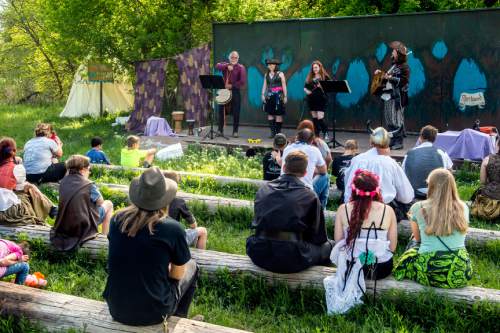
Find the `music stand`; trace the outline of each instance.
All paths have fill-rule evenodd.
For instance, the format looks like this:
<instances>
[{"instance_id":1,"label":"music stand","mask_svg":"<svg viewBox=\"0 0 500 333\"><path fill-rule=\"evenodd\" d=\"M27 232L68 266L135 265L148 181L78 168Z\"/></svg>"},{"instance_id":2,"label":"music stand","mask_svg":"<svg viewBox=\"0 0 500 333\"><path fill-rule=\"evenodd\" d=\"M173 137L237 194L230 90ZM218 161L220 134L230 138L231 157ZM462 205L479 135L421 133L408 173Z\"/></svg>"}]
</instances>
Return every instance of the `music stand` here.
<instances>
[{"instance_id":1,"label":"music stand","mask_svg":"<svg viewBox=\"0 0 500 333\"><path fill-rule=\"evenodd\" d=\"M320 81L320 84L323 90L326 94L347 93L352 93L347 80L326 80L324 81ZM332 140L327 143L332 145L332 147L335 148L339 146L344 146L336 140L336 125L335 110L336 98L334 98L333 109L333 123Z\"/></svg>"},{"instance_id":2,"label":"music stand","mask_svg":"<svg viewBox=\"0 0 500 333\"><path fill-rule=\"evenodd\" d=\"M210 103L212 110L209 116L210 125L210 129L203 138L203 140L209 137L212 140L217 137L222 137L228 140L230 139L222 134L217 132L213 130L214 124L214 116L216 108L215 93L217 89L225 89L225 84L222 76L218 75L198 75L201 82L202 88L207 90L211 99Z\"/></svg>"}]
</instances>

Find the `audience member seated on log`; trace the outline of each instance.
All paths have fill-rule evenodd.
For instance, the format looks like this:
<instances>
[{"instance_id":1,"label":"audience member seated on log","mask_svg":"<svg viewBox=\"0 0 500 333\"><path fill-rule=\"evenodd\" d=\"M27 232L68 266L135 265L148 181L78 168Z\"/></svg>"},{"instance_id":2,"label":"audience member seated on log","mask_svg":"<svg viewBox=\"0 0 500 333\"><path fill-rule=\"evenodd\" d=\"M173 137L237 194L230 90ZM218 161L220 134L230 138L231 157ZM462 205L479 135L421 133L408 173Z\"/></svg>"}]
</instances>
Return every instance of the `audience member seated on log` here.
<instances>
[{"instance_id":1,"label":"audience member seated on log","mask_svg":"<svg viewBox=\"0 0 500 333\"><path fill-rule=\"evenodd\" d=\"M329 185L329 180L326 163L322 156L321 151L315 146L313 146L314 140L314 132L309 129L305 128L298 131L296 138L296 142L289 145L284 149L282 161L286 161L286 156L290 153L296 151L302 151L307 157L308 164L306 172L300 180L317 194L320 199L323 209L326 207L328 197ZM285 174L285 163L282 163L282 169L281 173Z\"/></svg>"},{"instance_id":2,"label":"audience member seated on log","mask_svg":"<svg viewBox=\"0 0 500 333\"><path fill-rule=\"evenodd\" d=\"M263 158L263 179L269 181L276 179L280 176L281 172L282 159L283 151L288 144L286 136L282 133L278 133L274 138L273 143L273 150L265 154Z\"/></svg>"},{"instance_id":3,"label":"audience member seated on log","mask_svg":"<svg viewBox=\"0 0 500 333\"><path fill-rule=\"evenodd\" d=\"M27 262L29 259L29 250L28 243L24 241L17 244L8 240L0 239L0 279L11 275L15 275L15 284L23 285L29 273L29 265Z\"/></svg>"},{"instance_id":4,"label":"audience member seated on log","mask_svg":"<svg viewBox=\"0 0 500 333\"><path fill-rule=\"evenodd\" d=\"M76 248L86 241L95 238L98 232L98 226L101 225L103 234L107 234L109 229L109 224L113 211L113 206L112 202L108 200L104 200L96 185L88 179L90 172L90 161L88 157L80 155L73 155L66 162L66 167L68 170L68 175L61 180L59 191L59 203L58 212L54 226L51 230L50 237L50 241L55 248L61 251L68 251Z\"/></svg>"},{"instance_id":5,"label":"audience member seated on log","mask_svg":"<svg viewBox=\"0 0 500 333\"><path fill-rule=\"evenodd\" d=\"M500 221L500 139L497 139L497 153L487 156L483 161L481 165L480 176L481 187L472 198L473 202L471 210L472 215L488 220L498 222Z\"/></svg>"},{"instance_id":6,"label":"audience member seated on log","mask_svg":"<svg viewBox=\"0 0 500 333\"><path fill-rule=\"evenodd\" d=\"M345 171L350 165L352 158L358 154L358 144L356 140L347 140L344 145L344 153L341 155L334 158L332 165L332 173L336 178L336 183L337 189L341 191L341 200L343 200L345 187L344 178Z\"/></svg>"},{"instance_id":7,"label":"audience member seated on log","mask_svg":"<svg viewBox=\"0 0 500 333\"><path fill-rule=\"evenodd\" d=\"M335 245L331 255L331 260L338 267L335 275L324 280L328 309L329 313L342 313L359 303L366 290L364 277L377 280L385 278L391 274L393 267L393 254L397 245L397 222L395 214L391 207L383 203L379 185L379 177L370 171L357 169L351 185L352 193L350 202L339 207L337 211L334 233Z\"/></svg>"},{"instance_id":8,"label":"audience member seated on log","mask_svg":"<svg viewBox=\"0 0 500 333\"><path fill-rule=\"evenodd\" d=\"M5 224L45 224L45 220L47 216L54 217L57 213L57 208L36 186L26 182L26 172L21 159L16 156L16 142L11 138L5 137L0 140L0 223Z\"/></svg>"},{"instance_id":9,"label":"audience member seated on log","mask_svg":"<svg viewBox=\"0 0 500 333\"><path fill-rule=\"evenodd\" d=\"M105 164L109 165L111 164L108 158L102 149L103 141L100 137L93 137L91 140L91 148L88 152L87 150L86 156L90 159L90 163L95 164Z\"/></svg>"},{"instance_id":10,"label":"audience member seated on log","mask_svg":"<svg viewBox=\"0 0 500 333\"><path fill-rule=\"evenodd\" d=\"M444 288L458 288L465 287L472 276L472 270L469 256L464 244L468 225L469 213L466 204L460 200L453 175L449 170L441 168L431 172L428 179L428 189L427 200L415 203L411 208L409 213L414 241L410 242L408 250L401 256L394 269L394 276L397 280L408 279L414 280L423 285Z\"/></svg>"},{"instance_id":11,"label":"audience member seated on log","mask_svg":"<svg viewBox=\"0 0 500 333\"><path fill-rule=\"evenodd\" d=\"M132 135L127 137L127 147L121 149L121 165L127 167L151 167L155 156L156 150L155 148L145 150L139 149L139 144L140 140L138 136Z\"/></svg>"},{"instance_id":12,"label":"audience member seated on log","mask_svg":"<svg viewBox=\"0 0 500 333\"><path fill-rule=\"evenodd\" d=\"M35 127L35 137L29 140L24 147L24 164L27 175L27 180L32 183L37 184L48 182L59 182L66 174L65 164L62 162L54 163L53 158L57 159L63 155L62 144L59 139L59 144L54 140L51 139L52 134L50 124L40 123Z\"/></svg>"},{"instance_id":13,"label":"audience member seated on log","mask_svg":"<svg viewBox=\"0 0 500 333\"><path fill-rule=\"evenodd\" d=\"M203 227L198 227L197 222L194 216L189 209L186 202L183 198L175 197L172 201L169 206L168 212L168 216L175 220L179 222L183 219L189 224L190 229L185 229L186 235L186 240L189 246L193 246L199 249L206 249L207 237L207 229ZM164 172L165 177L174 181L178 184L181 180L180 174L176 172Z\"/></svg>"},{"instance_id":14,"label":"audience member seated on log","mask_svg":"<svg viewBox=\"0 0 500 333\"><path fill-rule=\"evenodd\" d=\"M316 194L300 180L306 174L308 166L308 158L304 152L297 150L288 153L284 161L284 174L277 179L261 187L256 194L254 209L254 218L251 228L256 229L255 234L249 237L246 244L246 251L253 263L262 268L277 273L295 273L315 265L328 263L333 244L327 237L323 210Z\"/></svg>"},{"instance_id":15,"label":"audience member seated on log","mask_svg":"<svg viewBox=\"0 0 500 333\"><path fill-rule=\"evenodd\" d=\"M157 167L153 167L131 181L129 192L129 197L132 204L116 213L112 220L109 234L108 277L103 296L107 302L112 319L127 325L151 325L160 323L171 315L186 317L193 298L199 273L196 263L192 260L186 238L185 232L178 222L167 216L168 207L176 196L177 186L175 182L165 178Z\"/></svg>"},{"instance_id":16,"label":"audience member seated on log","mask_svg":"<svg viewBox=\"0 0 500 333\"><path fill-rule=\"evenodd\" d=\"M371 149L354 157L351 161L351 166L345 171L344 184L351 184L357 169L361 169L368 170L376 174L380 177L380 187L383 198L383 202L390 205L394 209L398 221L405 219L408 211L414 198L414 192L412 186L400 165L390 157L390 150L389 146L390 140L388 133L384 128L380 127L374 130L370 136ZM345 186L344 202L349 203L352 191L350 186Z\"/></svg>"},{"instance_id":17,"label":"audience member seated on log","mask_svg":"<svg viewBox=\"0 0 500 333\"><path fill-rule=\"evenodd\" d=\"M314 175L313 184L314 190L317 194L319 198L323 208L327 208L326 207L328 201L330 186L330 177L328 173L328 169L332 162L332 157L330 149L325 141L318 136L315 135L313 140L312 145L318 148L324 161L325 161L327 171L323 174L315 173ZM297 130L308 129L315 133L315 128L313 122L309 120L304 120L298 124Z\"/></svg>"},{"instance_id":18,"label":"audience member seated on log","mask_svg":"<svg viewBox=\"0 0 500 333\"><path fill-rule=\"evenodd\" d=\"M427 192L427 185L426 180L431 171L438 168L452 169L453 163L447 153L433 146L439 130L429 124L421 129L419 139L419 145L409 151L403 160L402 167L406 174L414 190L415 197L419 199L425 199Z\"/></svg>"}]
</instances>

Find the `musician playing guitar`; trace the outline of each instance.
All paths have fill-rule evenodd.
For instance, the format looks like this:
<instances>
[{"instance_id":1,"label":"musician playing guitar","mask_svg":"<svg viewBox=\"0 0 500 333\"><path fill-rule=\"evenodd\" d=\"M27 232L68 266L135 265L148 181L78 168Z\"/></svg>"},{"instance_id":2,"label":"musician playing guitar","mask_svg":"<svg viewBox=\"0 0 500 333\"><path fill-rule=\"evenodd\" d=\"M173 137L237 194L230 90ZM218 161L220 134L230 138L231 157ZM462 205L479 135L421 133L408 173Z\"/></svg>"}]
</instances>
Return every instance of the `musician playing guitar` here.
<instances>
[{"instance_id":1,"label":"musician playing guitar","mask_svg":"<svg viewBox=\"0 0 500 333\"><path fill-rule=\"evenodd\" d=\"M233 118L233 137L237 138L238 134L240 110L241 98L240 89L244 87L246 83L246 70L244 66L238 63L239 59L239 55L237 51L232 51L229 56L229 63L225 62L220 62L215 65L215 69L222 71L224 80L227 89L231 90L232 95L230 103L226 105L219 105L218 129L219 133L223 135L223 131L225 122L225 109L227 109L229 114L232 114Z\"/></svg>"},{"instance_id":2,"label":"musician playing guitar","mask_svg":"<svg viewBox=\"0 0 500 333\"><path fill-rule=\"evenodd\" d=\"M393 50L391 55L392 65L390 69L384 74L383 87L381 97L384 102L384 116L388 131L394 131L403 126L403 129L395 133L391 139L390 148L396 150L403 148L404 115L404 109L408 104L408 91L410 75L410 69L407 63L407 57L408 53L407 49L402 42L396 41L389 44ZM382 70L376 69L375 74L379 74Z\"/></svg>"}]
</instances>

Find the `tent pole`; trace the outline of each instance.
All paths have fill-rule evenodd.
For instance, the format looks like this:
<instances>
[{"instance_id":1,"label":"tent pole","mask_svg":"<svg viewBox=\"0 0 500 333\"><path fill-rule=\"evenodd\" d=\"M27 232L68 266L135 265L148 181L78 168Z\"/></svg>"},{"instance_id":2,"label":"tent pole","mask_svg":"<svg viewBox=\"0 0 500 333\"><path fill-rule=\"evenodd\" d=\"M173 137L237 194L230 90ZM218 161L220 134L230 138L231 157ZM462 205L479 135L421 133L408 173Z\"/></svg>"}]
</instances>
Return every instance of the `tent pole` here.
<instances>
[{"instance_id":1,"label":"tent pole","mask_svg":"<svg viewBox=\"0 0 500 333\"><path fill-rule=\"evenodd\" d=\"M103 82L101 81L99 82L100 86L100 117L104 116L103 115Z\"/></svg>"}]
</instances>

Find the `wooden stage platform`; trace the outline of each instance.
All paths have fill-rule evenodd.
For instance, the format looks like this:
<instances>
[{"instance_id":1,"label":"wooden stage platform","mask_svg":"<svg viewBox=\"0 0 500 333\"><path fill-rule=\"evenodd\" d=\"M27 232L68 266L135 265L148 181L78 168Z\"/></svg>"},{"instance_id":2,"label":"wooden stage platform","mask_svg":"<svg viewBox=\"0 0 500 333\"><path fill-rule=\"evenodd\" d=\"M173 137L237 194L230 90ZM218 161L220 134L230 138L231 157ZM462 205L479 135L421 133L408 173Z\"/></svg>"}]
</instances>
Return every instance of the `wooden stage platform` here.
<instances>
[{"instance_id":1,"label":"wooden stage platform","mask_svg":"<svg viewBox=\"0 0 500 333\"><path fill-rule=\"evenodd\" d=\"M239 133L239 138L234 138L231 136L232 132L232 128L228 127L224 130L228 139L219 137L212 140L208 138L203 139L209 128L206 128L202 131L200 136L187 136L187 131L183 131L178 137L163 137L159 136L145 137L141 137L141 146L145 148L154 147L160 147L180 142L185 147L189 144L195 143L215 145L229 147L239 147L245 150L250 148L267 150L265 149L271 149L273 140L268 138L269 134L269 129L264 127L258 127L240 126ZM369 149L369 134L356 132L336 132L336 138L338 142L343 143L349 139L353 139L357 140L361 153ZM418 137L414 135L409 135L404 140L404 149L391 152L391 156L397 160L402 160L408 150L414 147ZM283 132L291 141L296 133L296 129L283 129ZM331 148L333 155L343 154L343 147ZM249 143L247 139L261 139L261 143ZM332 132L329 132L330 137Z\"/></svg>"}]
</instances>

